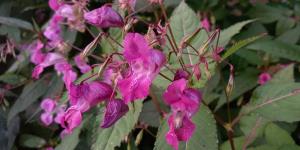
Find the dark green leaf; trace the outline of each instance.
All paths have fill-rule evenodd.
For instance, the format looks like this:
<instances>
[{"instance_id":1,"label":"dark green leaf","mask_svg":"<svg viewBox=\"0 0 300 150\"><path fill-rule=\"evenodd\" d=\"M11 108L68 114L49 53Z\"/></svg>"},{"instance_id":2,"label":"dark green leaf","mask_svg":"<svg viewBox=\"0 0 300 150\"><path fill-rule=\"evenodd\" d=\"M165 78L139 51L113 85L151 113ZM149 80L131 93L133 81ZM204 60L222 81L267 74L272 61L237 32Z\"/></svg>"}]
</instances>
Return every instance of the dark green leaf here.
<instances>
[{"instance_id":1,"label":"dark green leaf","mask_svg":"<svg viewBox=\"0 0 300 150\"><path fill-rule=\"evenodd\" d=\"M33 26L29 22L15 18L7 17L1 17L0 15L0 24L5 24L5 25L17 27L29 30L33 30Z\"/></svg>"},{"instance_id":2,"label":"dark green leaf","mask_svg":"<svg viewBox=\"0 0 300 150\"><path fill-rule=\"evenodd\" d=\"M22 147L31 148L39 148L43 147L46 143L46 141L42 138L34 135L28 134L24 134L20 136L19 143Z\"/></svg>"}]
</instances>

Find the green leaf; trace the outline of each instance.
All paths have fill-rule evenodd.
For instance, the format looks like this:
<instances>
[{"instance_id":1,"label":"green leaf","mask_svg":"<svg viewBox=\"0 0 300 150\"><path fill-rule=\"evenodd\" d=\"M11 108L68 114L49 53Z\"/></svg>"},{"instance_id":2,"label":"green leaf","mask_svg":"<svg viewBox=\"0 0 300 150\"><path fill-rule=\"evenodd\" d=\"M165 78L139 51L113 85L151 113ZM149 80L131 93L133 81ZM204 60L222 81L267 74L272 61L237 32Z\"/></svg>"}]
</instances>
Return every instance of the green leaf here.
<instances>
[{"instance_id":1,"label":"green leaf","mask_svg":"<svg viewBox=\"0 0 300 150\"><path fill-rule=\"evenodd\" d=\"M249 104L248 111L258 113L259 115L271 120L276 121L283 121L290 122L299 121L300 119L300 103L299 99L300 97L299 92L295 92L295 90L299 90L300 86L300 84L298 83L287 83L281 82L283 83L270 83L259 87L254 91Z\"/></svg>"},{"instance_id":2,"label":"green leaf","mask_svg":"<svg viewBox=\"0 0 300 150\"><path fill-rule=\"evenodd\" d=\"M245 142L246 137L243 136L239 137L233 138L235 149L240 150L242 150L244 142ZM229 140L228 140L222 144L220 148L220 150L232 150L231 147Z\"/></svg>"},{"instance_id":3,"label":"green leaf","mask_svg":"<svg viewBox=\"0 0 300 150\"><path fill-rule=\"evenodd\" d=\"M69 135L65 135L67 136L63 138L61 142L55 149L56 150L74 150L79 142L79 135L81 131L81 129L83 125L83 123L81 123L81 125L79 127L75 128L73 132ZM85 120L88 121L90 120Z\"/></svg>"},{"instance_id":4,"label":"green leaf","mask_svg":"<svg viewBox=\"0 0 300 150\"><path fill-rule=\"evenodd\" d=\"M40 97L46 92L49 87L48 88L48 83L46 80L46 76L44 76L44 77L35 82L29 84L25 86L21 94L9 111L8 116L7 122L11 122L10 121L14 116L23 111L32 104L36 101L37 101L39 97Z\"/></svg>"},{"instance_id":5,"label":"green leaf","mask_svg":"<svg viewBox=\"0 0 300 150\"><path fill-rule=\"evenodd\" d=\"M283 14L285 13L281 10L274 7L268 5L258 4L256 6L252 7L248 13L247 13L250 17L254 18L258 18L258 20L264 23L270 23L285 17Z\"/></svg>"},{"instance_id":6,"label":"green leaf","mask_svg":"<svg viewBox=\"0 0 300 150\"><path fill-rule=\"evenodd\" d=\"M158 127L160 122L160 115L156 108L155 107L152 101L148 101L143 104L143 108L141 113L139 117L139 121L147 124L154 127Z\"/></svg>"},{"instance_id":7,"label":"green leaf","mask_svg":"<svg viewBox=\"0 0 300 150\"><path fill-rule=\"evenodd\" d=\"M33 25L32 27L31 23L28 22L20 19L8 17L4 17L0 16L0 24L5 24L5 25L17 27L29 30L33 30Z\"/></svg>"},{"instance_id":8,"label":"green leaf","mask_svg":"<svg viewBox=\"0 0 300 150\"><path fill-rule=\"evenodd\" d=\"M288 83L293 82L295 81L294 76L294 64L290 64L292 65L287 66L284 68L280 70L274 75L273 76L271 80L267 82L267 84L272 83Z\"/></svg>"},{"instance_id":9,"label":"green leaf","mask_svg":"<svg viewBox=\"0 0 300 150\"><path fill-rule=\"evenodd\" d=\"M254 113L251 113L251 114L244 116L240 119L239 126L242 131L243 132L245 136L249 136L251 133L251 135L255 140L258 137L262 137L266 126L269 121L266 119Z\"/></svg>"},{"instance_id":10,"label":"green leaf","mask_svg":"<svg viewBox=\"0 0 300 150\"><path fill-rule=\"evenodd\" d=\"M265 138L267 142L268 143L272 145L279 146L287 144L295 144L292 137L290 136L288 132L284 130L275 124L274 123L270 123L266 126L265 130L264 135L265 133Z\"/></svg>"},{"instance_id":11,"label":"green leaf","mask_svg":"<svg viewBox=\"0 0 300 150\"><path fill-rule=\"evenodd\" d=\"M285 32L276 38L276 40L277 40L287 43L292 44L296 44L300 37L300 25L297 25L296 27L292 29Z\"/></svg>"},{"instance_id":12,"label":"green leaf","mask_svg":"<svg viewBox=\"0 0 300 150\"><path fill-rule=\"evenodd\" d=\"M239 33L242 28L246 25L256 20L246 20L248 21L243 21L235 24L221 31L220 36L219 42L219 46L224 47L225 47L233 36Z\"/></svg>"},{"instance_id":13,"label":"green leaf","mask_svg":"<svg viewBox=\"0 0 300 150\"><path fill-rule=\"evenodd\" d=\"M256 36L246 39L236 42L235 44L225 51L224 55L222 56L222 60L226 59L228 57L236 52L243 47L259 39L265 35L259 35L257 36Z\"/></svg>"},{"instance_id":14,"label":"green leaf","mask_svg":"<svg viewBox=\"0 0 300 150\"><path fill-rule=\"evenodd\" d=\"M276 35L280 35L286 31L290 29L295 25L295 21L291 18L283 18L279 20L276 25Z\"/></svg>"},{"instance_id":15,"label":"green leaf","mask_svg":"<svg viewBox=\"0 0 300 150\"><path fill-rule=\"evenodd\" d=\"M94 136L95 141L92 145L91 149L96 150L114 150L116 146L119 146L126 135L128 135L134 127L137 121L142 108L142 101L140 100L129 104L129 111L126 115L116 122L113 126L109 128L103 129L99 127L96 128L93 136ZM102 113L97 117L102 120Z\"/></svg>"},{"instance_id":16,"label":"green leaf","mask_svg":"<svg viewBox=\"0 0 300 150\"><path fill-rule=\"evenodd\" d=\"M201 105L200 110L195 115L192 119L194 124L196 125L196 129L192 136L192 138L186 143L181 142L179 148L181 150L217 150L218 148L218 141L217 134L216 123L212 114L207 106ZM154 150L172 150L171 146L166 142L165 137L166 134L169 129L167 122L168 121L164 121L161 125L158 132L157 138L155 144Z\"/></svg>"},{"instance_id":17,"label":"green leaf","mask_svg":"<svg viewBox=\"0 0 300 150\"><path fill-rule=\"evenodd\" d=\"M3 83L14 84L18 84L23 83L26 79L26 78L20 75L15 74L11 73L6 73L1 75L0 76L0 81L5 82Z\"/></svg>"},{"instance_id":18,"label":"green leaf","mask_svg":"<svg viewBox=\"0 0 300 150\"><path fill-rule=\"evenodd\" d=\"M39 148L43 147L46 143L46 141L42 138L34 135L28 134L24 134L20 136L19 143L22 147L31 148Z\"/></svg>"},{"instance_id":19,"label":"green leaf","mask_svg":"<svg viewBox=\"0 0 300 150\"><path fill-rule=\"evenodd\" d=\"M300 50L299 52L300 46L296 45L292 45L287 43L285 43L278 41L264 40L260 40L262 41L258 41L247 46L247 48L260 51L263 51L270 54L278 57L287 59L291 60L300 61Z\"/></svg>"}]
</instances>

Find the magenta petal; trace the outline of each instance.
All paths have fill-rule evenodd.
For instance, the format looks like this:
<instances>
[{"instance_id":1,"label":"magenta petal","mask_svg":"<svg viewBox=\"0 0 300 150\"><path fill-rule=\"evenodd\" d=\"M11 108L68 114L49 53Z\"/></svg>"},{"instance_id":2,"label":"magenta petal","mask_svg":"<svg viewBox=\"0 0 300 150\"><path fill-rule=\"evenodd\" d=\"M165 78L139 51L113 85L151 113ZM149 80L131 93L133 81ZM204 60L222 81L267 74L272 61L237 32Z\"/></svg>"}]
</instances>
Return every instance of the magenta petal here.
<instances>
[{"instance_id":1,"label":"magenta petal","mask_svg":"<svg viewBox=\"0 0 300 150\"><path fill-rule=\"evenodd\" d=\"M158 72L160 68L165 64L166 60L165 56L162 52L155 49L152 49L151 52L150 56L151 58L151 62L149 63L153 63L156 65L155 72L158 68Z\"/></svg>"},{"instance_id":2,"label":"magenta petal","mask_svg":"<svg viewBox=\"0 0 300 150\"><path fill-rule=\"evenodd\" d=\"M189 76L188 72L187 72L182 69L178 69L175 74L174 79L174 80L178 80L182 78L188 80Z\"/></svg>"},{"instance_id":3,"label":"magenta petal","mask_svg":"<svg viewBox=\"0 0 300 150\"><path fill-rule=\"evenodd\" d=\"M72 132L74 128L78 127L81 123L82 119L82 116L81 111L80 111L75 107L70 107L65 113L61 121L61 126L67 130L67 131Z\"/></svg>"},{"instance_id":4,"label":"magenta petal","mask_svg":"<svg viewBox=\"0 0 300 150\"><path fill-rule=\"evenodd\" d=\"M124 48L124 55L125 59L129 62L131 62L137 59L145 59L145 57L149 56L150 50L149 46L148 46L147 42L144 37L144 36L138 33L127 33L123 42Z\"/></svg>"},{"instance_id":5,"label":"magenta petal","mask_svg":"<svg viewBox=\"0 0 300 150\"><path fill-rule=\"evenodd\" d=\"M44 99L41 104L40 107L46 112L51 112L55 109L56 105L56 101L55 101L51 99L47 98L48 99Z\"/></svg>"},{"instance_id":6,"label":"magenta petal","mask_svg":"<svg viewBox=\"0 0 300 150\"><path fill-rule=\"evenodd\" d=\"M84 18L88 23L98 27L104 28L113 27L122 27L124 24L122 17L109 5L103 5L102 7L98 8L84 14Z\"/></svg>"},{"instance_id":7,"label":"magenta petal","mask_svg":"<svg viewBox=\"0 0 300 150\"><path fill-rule=\"evenodd\" d=\"M136 99L142 99L146 97L148 95L150 86L151 84L151 80L146 76L142 76L138 77L137 75L133 75L128 78L124 79L122 79L118 82L118 86L122 95L123 98L126 104Z\"/></svg>"},{"instance_id":8,"label":"magenta petal","mask_svg":"<svg viewBox=\"0 0 300 150\"><path fill-rule=\"evenodd\" d=\"M182 79L177 80L172 82L168 87L166 91L164 92L163 97L166 104L171 105L176 102L181 100L181 97L184 90L186 88L187 80L186 80L182 78Z\"/></svg>"},{"instance_id":9,"label":"magenta petal","mask_svg":"<svg viewBox=\"0 0 300 150\"><path fill-rule=\"evenodd\" d=\"M111 86L109 84L102 82L96 81L89 83L89 92L88 99L91 106L93 106L106 99L109 99L112 94L113 90Z\"/></svg>"},{"instance_id":10,"label":"magenta petal","mask_svg":"<svg viewBox=\"0 0 300 150\"><path fill-rule=\"evenodd\" d=\"M50 113L46 112L42 114L41 114L40 118L43 123L47 126L49 126L53 121L53 115Z\"/></svg>"},{"instance_id":11,"label":"magenta petal","mask_svg":"<svg viewBox=\"0 0 300 150\"><path fill-rule=\"evenodd\" d=\"M55 11L59 9L59 7L63 4L58 1L60 0L49 0L48 3L49 7L53 10Z\"/></svg>"},{"instance_id":12,"label":"magenta petal","mask_svg":"<svg viewBox=\"0 0 300 150\"><path fill-rule=\"evenodd\" d=\"M166 137L167 143L171 145L174 149L178 149L179 140L180 141L188 141L192 136L195 130L195 126L193 122L185 115L184 114L183 118L179 118L181 123L180 122L180 126L176 127L176 118L175 120L176 114L172 114L169 118L168 120L169 130L166 135Z\"/></svg>"},{"instance_id":13,"label":"magenta petal","mask_svg":"<svg viewBox=\"0 0 300 150\"><path fill-rule=\"evenodd\" d=\"M54 119L55 123L60 124L61 124L64 117L64 112L61 112L57 113Z\"/></svg>"},{"instance_id":14,"label":"magenta petal","mask_svg":"<svg viewBox=\"0 0 300 150\"><path fill-rule=\"evenodd\" d=\"M44 69L45 68L39 65L35 67L32 73L32 78L39 79L40 74L43 72Z\"/></svg>"},{"instance_id":15,"label":"magenta petal","mask_svg":"<svg viewBox=\"0 0 300 150\"><path fill-rule=\"evenodd\" d=\"M101 125L102 128L108 128L114 124L116 122L123 116L127 113L129 109L127 105L122 101L124 100L116 99L111 99L106 106L105 112L104 115Z\"/></svg>"},{"instance_id":16,"label":"magenta petal","mask_svg":"<svg viewBox=\"0 0 300 150\"><path fill-rule=\"evenodd\" d=\"M90 71L92 69L85 61L80 55L77 55L74 59L75 62L78 68L80 69L81 73L85 73Z\"/></svg>"}]
</instances>

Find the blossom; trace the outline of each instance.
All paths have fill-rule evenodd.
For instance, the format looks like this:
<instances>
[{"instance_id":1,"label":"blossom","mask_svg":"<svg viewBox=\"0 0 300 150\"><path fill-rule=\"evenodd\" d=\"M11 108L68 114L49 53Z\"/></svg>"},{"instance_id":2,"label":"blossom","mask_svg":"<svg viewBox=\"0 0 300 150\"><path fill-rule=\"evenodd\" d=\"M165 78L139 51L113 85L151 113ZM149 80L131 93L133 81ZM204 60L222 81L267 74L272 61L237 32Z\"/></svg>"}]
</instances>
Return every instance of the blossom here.
<instances>
[{"instance_id":1,"label":"blossom","mask_svg":"<svg viewBox=\"0 0 300 150\"><path fill-rule=\"evenodd\" d=\"M41 104L40 107L46 112L51 112L55 109L56 105L56 101L55 101L51 99L47 98L48 99L44 99Z\"/></svg>"},{"instance_id":2,"label":"blossom","mask_svg":"<svg viewBox=\"0 0 300 150\"><path fill-rule=\"evenodd\" d=\"M187 87L187 80L182 78L182 79L177 80L172 82L171 85L169 85L167 89L164 93L163 95L164 101L166 104L170 105L173 112L180 111L186 112L189 117L193 115L194 113L198 111L200 102L201 100L201 93L195 89Z\"/></svg>"},{"instance_id":3,"label":"blossom","mask_svg":"<svg viewBox=\"0 0 300 150\"><path fill-rule=\"evenodd\" d=\"M79 1L75 1L73 5L64 4L60 6L60 7L56 12L56 14L64 18L66 18L67 22L67 23L71 29L75 29L81 32L84 32L85 28L84 19L83 19L85 3L84 4Z\"/></svg>"},{"instance_id":4,"label":"blossom","mask_svg":"<svg viewBox=\"0 0 300 150\"><path fill-rule=\"evenodd\" d=\"M135 4L136 4L136 0L119 0L119 2L120 8L124 9L129 8L132 10L134 10Z\"/></svg>"},{"instance_id":5,"label":"blossom","mask_svg":"<svg viewBox=\"0 0 300 150\"><path fill-rule=\"evenodd\" d=\"M64 61L64 57L57 53L47 53L45 57L41 63L36 66L35 67L32 73L32 77L38 79L40 74L43 72L44 68L51 66L57 63L59 63L63 61Z\"/></svg>"},{"instance_id":6,"label":"blossom","mask_svg":"<svg viewBox=\"0 0 300 150\"><path fill-rule=\"evenodd\" d=\"M44 60L45 56L45 54L43 54L41 49L45 46L44 45L40 40L37 40L30 46L31 50L31 54L30 59L32 63L36 64L36 65L40 63Z\"/></svg>"},{"instance_id":7,"label":"blossom","mask_svg":"<svg viewBox=\"0 0 300 150\"><path fill-rule=\"evenodd\" d=\"M260 85L264 85L265 84L270 80L272 79L270 78L272 78L270 74L265 72L265 73L260 74L259 77L258 82Z\"/></svg>"},{"instance_id":8,"label":"blossom","mask_svg":"<svg viewBox=\"0 0 300 150\"><path fill-rule=\"evenodd\" d=\"M113 27L122 27L124 24L122 17L113 9L112 9L111 5L103 5L102 7L95 9L84 14L84 18L88 23L98 27L104 28Z\"/></svg>"},{"instance_id":9,"label":"blossom","mask_svg":"<svg viewBox=\"0 0 300 150\"><path fill-rule=\"evenodd\" d=\"M83 112L87 111L89 108L93 106L106 99L110 98L110 97L112 94L112 87L106 83L98 81L94 81L89 83L85 82L84 82L78 85L71 84L69 94L70 104L76 106L78 106L78 109Z\"/></svg>"},{"instance_id":10,"label":"blossom","mask_svg":"<svg viewBox=\"0 0 300 150\"><path fill-rule=\"evenodd\" d=\"M116 122L123 116L127 113L129 109L127 105L125 104L123 100L117 99L110 99L107 104L106 107L103 119L101 125L102 128L107 128L111 126Z\"/></svg>"},{"instance_id":11,"label":"blossom","mask_svg":"<svg viewBox=\"0 0 300 150\"><path fill-rule=\"evenodd\" d=\"M75 63L82 73L85 73L90 71L91 69L91 68L85 61L81 56L82 55L76 55L74 59Z\"/></svg>"},{"instance_id":12,"label":"blossom","mask_svg":"<svg viewBox=\"0 0 300 150\"><path fill-rule=\"evenodd\" d=\"M209 20L206 16L201 22L201 26L207 31L209 31L207 32L211 31L211 25Z\"/></svg>"},{"instance_id":13,"label":"blossom","mask_svg":"<svg viewBox=\"0 0 300 150\"><path fill-rule=\"evenodd\" d=\"M166 135L166 139L167 143L171 145L174 149L178 150L179 141L188 141L191 137L193 133L195 130L195 126L187 116L180 116L180 113L176 114L172 114L169 118L168 120L169 130Z\"/></svg>"},{"instance_id":14,"label":"blossom","mask_svg":"<svg viewBox=\"0 0 300 150\"><path fill-rule=\"evenodd\" d=\"M141 34L135 33L128 33L124 40L124 50L123 52L125 60L128 62L129 66L128 71L123 78L118 81L118 87L123 97L123 100L127 103L134 100L139 99L145 98L149 94L149 90L151 83L156 76L159 72L161 67L165 64L166 59L163 53L157 50L150 48L147 43L145 39Z\"/></svg>"},{"instance_id":15,"label":"blossom","mask_svg":"<svg viewBox=\"0 0 300 150\"><path fill-rule=\"evenodd\" d=\"M166 139L168 143L169 144L175 149L177 150L179 141L186 141L190 139L195 129L195 126L191 120L191 117L198 111L201 99L201 93L195 89L187 87L187 81L185 78L181 78L172 82L164 93L163 95L164 101L166 104L170 105L172 112L168 120L169 130L166 135Z\"/></svg>"},{"instance_id":16,"label":"blossom","mask_svg":"<svg viewBox=\"0 0 300 150\"><path fill-rule=\"evenodd\" d=\"M81 124L82 120L82 112L75 106L70 107L67 111L66 111L64 115L61 119L61 126L66 129L64 130L68 133L70 133L74 130L73 129L77 127Z\"/></svg>"},{"instance_id":17,"label":"blossom","mask_svg":"<svg viewBox=\"0 0 300 150\"><path fill-rule=\"evenodd\" d=\"M48 43L50 47L58 47L59 45L63 40L61 36L61 34L62 30L61 32L60 22L61 22L63 18L59 15L55 14L56 15L53 15L49 22L48 26L45 29L43 33L43 34L49 41L49 43Z\"/></svg>"},{"instance_id":18,"label":"blossom","mask_svg":"<svg viewBox=\"0 0 300 150\"><path fill-rule=\"evenodd\" d=\"M41 114L40 118L43 123L47 126L49 126L53 121L53 115L52 114L48 112L45 112Z\"/></svg>"},{"instance_id":19,"label":"blossom","mask_svg":"<svg viewBox=\"0 0 300 150\"><path fill-rule=\"evenodd\" d=\"M62 72L63 76L63 80L66 88L69 92L71 84L76 80L77 76L77 74L72 70L72 66L66 61L63 61L60 63L55 64L55 69L60 75Z\"/></svg>"},{"instance_id":20,"label":"blossom","mask_svg":"<svg viewBox=\"0 0 300 150\"><path fill-rule=\"evenodd\" d=\"M59 9L59 7L63 4L59 1L61 0L49 0L48 3L49 7L53 10L55 11Z\"/></svg>"}]
</instances>

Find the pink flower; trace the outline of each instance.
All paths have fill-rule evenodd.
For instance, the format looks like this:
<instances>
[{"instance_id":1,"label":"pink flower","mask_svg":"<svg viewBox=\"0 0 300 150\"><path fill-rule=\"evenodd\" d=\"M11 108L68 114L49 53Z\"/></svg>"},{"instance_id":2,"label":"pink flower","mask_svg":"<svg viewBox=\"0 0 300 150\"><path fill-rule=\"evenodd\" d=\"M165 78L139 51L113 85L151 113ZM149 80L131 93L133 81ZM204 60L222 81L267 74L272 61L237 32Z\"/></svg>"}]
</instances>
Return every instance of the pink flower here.
<instances>
[{"instance_id":1,"label":"pink flower","mask_svg":"<svg viewBox=\"0 0 300 150\"><path fill-rule=\"evenodd\" d=\"M104 28L113 27L122 27L124 24L122 17L114 10L112 9L111 5L105 5L101 7L93 10L84 14L84 18L88 23L98 27Z\"/></svg>"},{"instance_id":2,"label":"pink flower","mask_svg":"<svg viewBox=\"0 0 300 150\"><path fill-rule=\"evenodd\" d=\"M168 120L168 124L170 128L167 134L166 135L166 139L168 143L169 144L175 149L177 150L179 141L186 141L190 139L195 129L195 125L192 123L191 118L194 114L198 111L201 99L201 93L195 89L189 88L187 86L187 80L183 78L181 78L181 79L173 81L168 87L164 94L163 95L164 100L166 104L170 105L172 112Z\"/></svg>"},{"instance_id":3,"label":"pink flower","mask_svg":"<svg viewBox=\"0 0 300 150\"><path fill-rule=\"evenodd\" d=\"M81 123L82 119L82 115L80 110L76 107L73 106L71 107L67 110L62 118L61 122L61 126L65 129L67 133L71 133L72 132L74 128L78 127Z\"/></svg>"},{"instance_id":4,"label":"pink flower","mask_svg":"<svg viewBox=\"0 0 300 150\"><path fill-rule=\"evenodd\" d=\"M270 74L265 72L265 73L260 74L259 77L258 83L261 85L264 85L266 83L272 78Z\"/></svg>"},{"instance_id":5,"label":"pink flower","mask_svg":"<svg viewBox=\"0 0 300 150\"><path fill-rule=\"evenodd\" d=\"M72 70L72 66L66 61L63 61L60 63L55 64L55 69L58 73L59 74L63 73L63 80L65 84L67 90L69 91L70 89L71 83L72 83L76 80L77 76L77 74Z\"/></svg>"},{"instance_id":6,"label":"pink flower","mask_svg":"<svg viewBox=\"0 0 300 150\"><path fill-rule=\"evenodd\" d=\"M188 117L180 112L171 115L168 120L169 130L166 135L166 139L167 143L171 145L175 150L178 150L179 141L188 141L191 137L193 133L195 130L195 126Z\"/></svg>"},{"instance_id":7,"label":"pink flower","mask_svg":"<svg viewBox=\"0 0 300 150\"><path fill-rule=\"evenodd\" d=\"M49 98L45 99L44 99L41 104L40 107L46 112L51 112L55 109L56 105L56 101L53 100Z\"/></svg>"},{"instance_id":8,"label":"pink flower","mask_svg":"<svg viewBox=\"0 0 300 150\"><path fill-rule=\"evenodd\" d=\"M136 0L119 0L119 4L122 9L131 8L129 9L134 10L135 4L136 4Z\"/></svg>"},{"instance_id":9,"label":"pink flower","mask_svg":"<svg viewBox=\"0 0 300 150\"><path fill-rule=\"evenodd\" d=\"M40 74L43 72L44 68L51 66L57 63L59 63L65 61L64 58L64 57L57 53L47 53L45 57L42 62L35 67L32 73L32 77L38 79Z\"/></svg>"},{"instance_id":10,"label":"pink flower","mask_svg":"<svg viewBox=\"0 0 300 150\"><path fill-rule=\"evenodd\" d=\"M83 74L84 73L88 72L92 69L85 61L81 56L80 54L76 56L75 56L74 60L77 66L80 70Z\"/></svg>"},{"instance_id":11,"label":"pink flower","mask_svg":"<svg viewBox=\"0 0 300 150\"><path fill-rule=\"evenodd\" d=\"M53 114L50 112L45 112L41 114L40 118L43 123L47 126L49 126L53 121Z\"/></svg>"},{"instance_id":12,"label":"pink flower","mask_svg":"<svg viewBox=\"0 0 300 150\"><path fill-rule=\"evenodd\" d=\"M161 67L165 64L166 59L163 53L157 50L153 49L148 46L144 36L137 33L128 33L124 40L124 52L123 52L125 60L128 62L129 66L128 72L123 78L118 81L118 87L123 97L123 100L127 103L134 100L145 98L149 94L149 90L151 83L156 76L159 72Z\"/></svg>"},{"instance_id":13,"label":"pink flower","mask_svg":"<svg viewBox=\"0 0 300 150\"><path fill-rule=\"evenodd\" d=\"M182 79L177 80L172 82L171 85L169 85L167 89L164 93L163 95L164 101L166 104L170 105L173 112L182 111L187 113L188 117L190 117L195 113L198 111L201 99L201 93L195 89L189 88L187 86L187 80L182 78Z\"/></svg>"},{"instance_id":14,"label":"pink flower","mask_svg":"<svg viewBox=\"0 0 300 150\"><path fill-rule=\"evenodd\" d=\"M76 105L80 111L84 112L88 110L91 107L106 99L110 98L111 94L112 96L112 91L113 91L111 86L103 82L96 81L92 81L94 82L88 83L85 82L78 85L71 84L69 95L71 105Z\"/></svg>"},{"instance_id":15,"label":"pink flower","mask_svg":"<svg viewBox=\"0 0 300 150\"><path fill-rule=\"evenodd\" d=\"M201 26L207 31L209 31L207 32L211 31L211 25L209 20L206 16L201 22Z\"/></svg>"},{"instance_id":16,"label":"pink flower","mask_svg":"<svg viewBox=\"0 0 300 150\"><path fill-rule=\"evenodd\" d=\"M43 34L49 41L49 43L47 43L51 46L49 47L58 47L59 45L63 40L61 36L61 32L62 32L61 30L60 23L63 19L62 17L56 14L54 15L53 15L49 22L48 26L45 29L43 33Z\"/></svg>"},{"instance_id":17,"label":"pink flower","mask_svg":"<svg viewBox=\"0 0 300 150\"><path fill-rule=\"evenodd\" d=\"M36 65L40 63L44 60L45 56L46 55L42 53L42 49L44 46L44 44L39 40L35 40L37 41L33 43L31 48L31 46L30 45L31 51L31 55L30 59L32 63L36 64Z\"/></svg>"},{"instance_id":18,"label":"pink flower","mask_svg":"<svg viewBox=\"0 0 300 150\"><path fill-rule=\"evenodd\" d=\"M114 124L116 122L123 116L127 113L129 109L127 105L125 104L123 100L117 99L110 99L107 104L106 107L103 119L101 125L102 128L108 128Z\"/></svg>"},{"instance_id":19,"label":"pink flower","mask_svg":"<svg viewBox=\"0 0 300 150\"><path fill-rule=\"evenodd\" d=\"M59 8L62 4L63 3L59 2L61 0L49 0L48 3L49 7L53 10L55 11L59 9Z\"/></svg>"}]
</instances>

